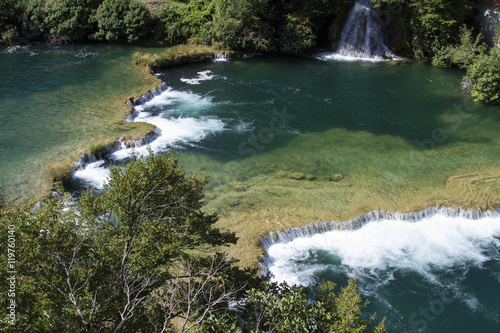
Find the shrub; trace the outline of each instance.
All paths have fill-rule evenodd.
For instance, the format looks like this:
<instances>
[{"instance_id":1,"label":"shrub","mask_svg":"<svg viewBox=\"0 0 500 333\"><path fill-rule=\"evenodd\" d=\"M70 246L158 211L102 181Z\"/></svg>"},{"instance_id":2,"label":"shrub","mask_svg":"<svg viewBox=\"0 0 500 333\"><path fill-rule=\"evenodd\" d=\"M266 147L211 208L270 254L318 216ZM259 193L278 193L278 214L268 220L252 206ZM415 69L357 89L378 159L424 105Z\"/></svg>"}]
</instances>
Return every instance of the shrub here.
<instances>
[{"instance_id":1,"label":"shrub","mask_svg":"<svg viewBox=\"0 0 500 333\"><path fill-rule=\"evenodd\" d=\"M287 15L285 23L280 28L278 37L280 49L281 52L289 54L297 54L314 46L316 35L313 33L310 20L307 18L295 17L291 15Z\"/></svg>"},{"instance_id":2,"label":"shrub","mask_svg":"<svg viewBox=\"0 0 500 333\"><path fill-rule=\"evenodd\" d=\"M498 48L495 48L491 50L490 54L480 56L468 69L467 74L471 84L471 95L478 101L480 101L500 105L500 52Z\"/></svg>"},{"instance_id":3,"label":"shrub","mask_svg":"<svg viewBox=\"0 0 500 333\"><path fill-rule=\"evenodd\" d=\"M2 0L0 3L0 43L5 43L9 45L15 44L20 38L19 29L20 23L20 19L24 10L23 3L13 0Z\"/></svg>"},{"instance_id":4,"label":"shrub","mask_svg":"<svg viewBox=\"0 0 500 333\"><path fill-rule=\"evenodd\" d=\"M95 40L115 42L118 41L125 41L130 43L138 41L145 37L148 32L151 21L151 17L149 12L145 5L135 0L104 0L91 19L97 23L97 32L92 36Z\"/></svg>"},{"instance_id":5,"label":"shrub","mask_svg":"<svg viewBox=\"0 0 500 333\"><path fill-rule=\"evenodd\" d=\"M49 34L68 37L73 40L82 41L88 38L96 29L90 20L92 15L100 4L100 0L54 0L46 4L46 17L45 21L49 28Z\"/></svg>"},{"instance_id":6,"label":"shrub","mask_svg":"<svg viewBox=\"0 0 500 333\"><path fill-rule=\"evenodd\" d=\"M50 28L46 21L47 14L47 10L45 4L45 0L30 0L27 5L22 17L22 29L27 38L31 40L42 40L49 34Z\"/></svg>"},{"instance_id":7,"label":"shrub","mask_svg":"<svg viewBox=\"0 0 500 333\"><path fill-rule=\"evenodd\" d=\"M185 3L174 1L164 7L157 12L156 17L160 20L163 31L164 40L171 44L178 44L185 43L191 38L201 37L201 35L212 20L214 12L214 7L211 1L207 0L198 0Z\"/></svg>"},{"instance_id":8,"label":"shrub","mask_svg":"<svg viewBox=\"0 0 500 333\"><path fill-rule=\"evenodd\" d=\"M487 45L482 42L482 35L480 34L474 37L473 33L473 29L469 29L464 25L461 30L460 40L460 44L456 45L451 45L444 47L435 53L432 62L434 66L443 68L450 67L458 67L466 69L477 60L478 57L486 53L488 48Z\"/></svg>"}]
</instances>

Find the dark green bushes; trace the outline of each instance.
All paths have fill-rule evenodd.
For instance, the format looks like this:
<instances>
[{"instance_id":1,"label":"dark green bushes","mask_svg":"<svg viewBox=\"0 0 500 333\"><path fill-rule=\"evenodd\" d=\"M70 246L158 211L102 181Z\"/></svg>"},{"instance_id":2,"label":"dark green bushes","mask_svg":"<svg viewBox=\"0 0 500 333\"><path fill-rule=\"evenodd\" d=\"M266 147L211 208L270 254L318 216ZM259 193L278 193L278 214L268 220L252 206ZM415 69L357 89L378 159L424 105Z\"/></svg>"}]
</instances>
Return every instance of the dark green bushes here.
<instances>
[{"instance_id":1,"label":"dark green bushes","mask_svg":"<svg viewBox=\"0 0 500 333\"><path fill-rule=\"evenodd\" d=\"M21 40L20 28L21 22L20 18L24 12L24 8L20 2L15 0L2 0L0 3L0 42L2 42L10 45L19 43Z\"/></svg>"},{"instance_id":2,"label":"dark green bushes","mask_svg":"<svg viewBox=\"0 0 500 333\"><path fill-rule=\"evenodd\" d=\"M394 8L399 8L397 15L404 17L405 25L410 27L412 41L408 41L413 45L413 51L417 57L431 57L444 46L458 42L460 34L460 27L464 24L471 25L476 12L474 1L470 0L412 0L408 1L400 0L371 0L376 5L386 11L391 5ZM391 21L395 21L393 17Z\"/></svg>"},{"instance_id":3,"label":"dark green bushes","mask_svg":"<svg viewBox=\"0 0 500 333\"><path fill-rule=\"evenodd\" d=\"M232 53L228 50L220 50L217 44L209 46L208 45L192 44L182 44L168 48L159 54L152 54L139 52L134 54L133 58L136 63L151 68L166 68L188 63L208 62L213 58L215 53L219 52Z\"/></svg>"},{"instance_id":4,"label":"dark green bushes","mask_svg":"<svg viewBox=\"0 0 500 333\"><path fill-rule=\"evenodd\" d=\"M92 20L96 22L97 26L97 31L91 37L96 40L114 42L119 41L125 41L130 43L139 41L147 34L150 28L151 20L149 12L145 5L135 0L104 0L92 16Z\"/></svg>"},{"instance_id":5,"label":"dark green bushes","mask_svg":"<svg viewBox=\"0 0 500 333\"><path fill-rule=\"evenodd\" d=\"M437 52L433 59L433 65L440 67L458 67L466 70L467 73L464 79L464 86L471 95L478 101L496 104L500 104L500 49L498 44L490 49L483 43L481 33L475 36L471 30L464 26L461 31L460 43L455 45L448 45Z\"/></svg>"},{"instance_id":6,"label":"dark green bushes","mask_svg":"<svg viewBox=\"0 0 500 333\"><path fill-rule=\"evenodd\" d=\"M198 37L198 41L202 42L203 37L209 31L213 29L211 25L214 13L214 5L212 1L206 0L199 0L195 1L191 1L187 3L174 1L169 3L155 14L160 22L162 38L170 44L179 44L186 43L191 38Z\"/></svg>"},{"instance_id":7,"label":"dark green bushes","mask_svg":"<svg viewBox=\"0 0 500 333\"><path fill-rule=\"evenodd\" d=\"M494 47L488 54L482 54L468 67L467 74L468 79L470 82L470 90L471 94L476 100L489 103L500 105L500 51L498 47Z\"/></svg>"},{"instance_id":8,"label":"dark green bushes","mask_svg":"<svg viewBox=\"0 0 500 333\"><path fill-rule=\"evenodd\" d=\"M344 12L354 1L327 0L305 1L293 1L289 2L272 0L199 0L187 2L173 1L157 12L156 17L163 31L162 40L169 44L185 43L189 41L207 44L218 42L229 48L253 52L263 52L295 54L315 46L318 39L324 40L328 31L328 27L334 17L340 12Z\"/></svg>"},{"instance_id":9,"label":"dark green bushes","mask_svg":"<svg viewBox=\"0 0 500 333\"><path fill-rule=\"evenodd\" d=\"M25 41L44 41L48 42L57 41L85 41L92 40L103 41L136 42L144 39L151 30L152 17L145 5L136 0L33 0L23 1L3 0L0 4L0 32L2 41L7 44L16 44Z\"/></svg>"}]
</instances>

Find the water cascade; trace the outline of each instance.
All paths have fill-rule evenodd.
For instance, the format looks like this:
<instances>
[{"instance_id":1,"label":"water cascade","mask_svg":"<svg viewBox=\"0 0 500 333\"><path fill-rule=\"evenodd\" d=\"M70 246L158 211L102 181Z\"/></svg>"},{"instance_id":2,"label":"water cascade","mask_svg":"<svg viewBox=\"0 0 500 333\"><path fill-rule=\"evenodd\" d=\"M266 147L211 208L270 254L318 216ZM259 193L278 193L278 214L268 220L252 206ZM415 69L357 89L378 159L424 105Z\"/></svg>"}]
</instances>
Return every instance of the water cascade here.
<instances>
[{"instance_id":1,"label":"water cascade","mask_svg":"<svg viewBox=\"0 0 500 333\"><path fill-rule=\"evenodd\" d=\"M215 53L212 60L214 62L225 62L229 61L229 57L227 53L226 52L222 52L220 53Z\"/></svg>"},{"instance_id":2,"label":"water cascade","mask_svg":"<svg viewBox=\"0 0 500 333\"><path fill-rule=\"evenodd\" d=\"M330 231L350 231L359 229L370 222L384 220L400 220L410 222L416 222L428 217L439 214L451 217L458 217L475 220L484 217L496 216L500 211L500 207L497 207L497 211L484 211L480 210L472 211L455 208L453 209L449 208L432 207L419 212L405 213L383 210L379 210L361 214L354 218L343 222L333 221L326 221L314 223L298 228L289 228L280 232L273 232L263 237L260 245L266 252L272 245L282 243L287 243L301 237L310 237L314 235L324 233ZM267 259L263 258L264 263Z\"/></svg>"},{"instance_id":3,"label":"water cascade","mask_svg":"<svg viewBox=\"0 0 500 333\"><path fill-rule=\"evenodd\" d=\"M491 211L431 208L420 212L405 214L389 211L374 211L345 222L324 222L271 234L264 238L261 245L267 251L262 264L263 273L271 272L273 280L315 287L321 280L328 280L344 286L348 278L357 277L360 291L371 303L370 312L386 315L388 331L403 332L468 332L471 327L479 327L480 331L495 331L500 325L500 309L496 296L500 287L500 281L498 273L500 258L500 208ZM426 310L433 315L426 318Z\"/></svg>"},{"instance_id":4,"label":"water cascade","mask_svg":"<svg viewBox=\"0 0 500 333\"><path fill-rule=\"evenodd\" d=\"M379 11L374 9L370 0L358 0L349 15L346 23L341 34L341 39L337 51L332 54L321 56L325 59L352 60L368 60L372 61L377 60L392 59L397 58L384 43L383 32L383 27L379 17Z\"/></svg>"}]
</instances>

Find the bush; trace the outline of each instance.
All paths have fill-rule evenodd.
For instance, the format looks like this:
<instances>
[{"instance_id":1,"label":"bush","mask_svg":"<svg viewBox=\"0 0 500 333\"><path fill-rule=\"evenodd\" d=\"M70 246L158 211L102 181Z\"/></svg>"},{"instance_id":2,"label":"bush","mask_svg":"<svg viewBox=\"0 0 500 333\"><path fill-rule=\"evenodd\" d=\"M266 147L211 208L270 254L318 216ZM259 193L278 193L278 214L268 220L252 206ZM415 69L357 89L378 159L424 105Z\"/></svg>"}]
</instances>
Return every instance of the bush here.
<instances>
[{"instance_id":1,"label":"bush","mask_svg":"<svg viewBox=\"0 0 500 333\"><path fill-rule=\"evenodd\" d=\"M145 37L149 30L151 19L150 13L144 4L134 0L104 0L91 19L97 23L97 31L91 38L101 41L111 41L109 42L123 41L131 43L136 42Z\"/></svg>"},{"instance_id":2,"label":"bush","mask_svg":"<svg viewBox=\"0 0 500 333\"><path fill-rule=\"evenodd\" d=\"M245 0L237 0L233 1L223 0L219 0L217 4L216 14L214 18L214 34L216 40L231 48L253 52L270 52L277 51L271 41L275 32L271 24L271 8L272 2L269 0L259 0L255 1Z\"/></svg>"},{"instance_id":3,"label":"bush","mask_svg":"<svg viewBox=\"0 0 500 333\"><path fill-rule=\"evenodd\" d=\"M60 36L64 36L77 41L82 41L88 39L86 38L97 30L90 20L91 17L100 4L100 0L54 0L46 4L46 17L45 21L48 26L50 34Z\"/></svg>"},{"instance_id":4,"label":"bush","mask_svg":"<svg viewBox=\"0 0 500 333\"><path fill-rule=\"evenodd\" d=\"M170 3L157 12L156 17L160 20L162 28L163 28L164 40L171 44L177 44L186 43L189 39L194 38L201 37L207 27L213 19L214 9L213 3L208 0L198 0L185 3L174 1Z\"/></svg>"},{"instance_id":5,"label":"bush","mask_svg":"<svg viewBox=\"0 0 500 333\"><path fill-rule=\"evenodd\" d=\"M295 17L291 15L287 15L285 24L280 27L278 38L280 51L289 54L297 54L314 46L316 35L313 33L310 20L307 18Z\"/></svg>"},{"instance_id":6,"label":"bush","mask_svg":"<svg viewBox=\"0 0 500 333\"><path fill-rule=\"evenodd\" d=\"M4 43L10 45L17 43L20 39L19 28L21 21L20 19L24 10L23 4L17 1L13 0L2 0L0 3L0 43Z\"/></svg>"},{"instance_id":7,"label":"bush","mask_svg":"<svg viewBox=\"0 0 500 333\"><path fill-rule=\"evenodd\" d=\"M46 21L47 14L47 9L45 4L45 0L30 0L27 5L22 17L22 28L23 32L29 40L43 40L50 33L50 28Z\"/></svg>"},{"instance_id":8,"label":"bush","mask_svg":"<svg viewBox=\"0 0 500 333\"><path fill-rule=\"evenodd\" d=\"M480 34L474 37L473 33L473 29L469 29L464 25L461 30L460 40L460 44L456 45L451 45L444 47L435 53L432 62L434 66L443 68L452 67L467 68L475 62L480 56L485 54L488 49L487 45L482 42L482 35Z\"/></svg>"},{"instance_id":9,"label":"bush","mask_svg":"<svg viewBox=\"0 0 500 333\"><path fill-rule=\"evenodd\" d=\"M471 84L471 95L478 101L500 105L500 52L497 47L492 49L489 55L488 54L480 56L468 69L467 74L469 80Z\"/></svg>"},{"instance_id":10,"label":"bush","mask_svg":"<svg viewBox=\"0 0 500 333\"><path fill-rule=\"evenodd\" d=\"M153 68L167 68L188 63L207 62L213 58L215 53L220 52L231 53L227 50L221 50L216 47L219 45L207 46L208 45L183 44L167 48L163 53L159 54L140 53L140 52L134 54L133 58L136 63L137 64Z\"/></svg>"}]
</instances>

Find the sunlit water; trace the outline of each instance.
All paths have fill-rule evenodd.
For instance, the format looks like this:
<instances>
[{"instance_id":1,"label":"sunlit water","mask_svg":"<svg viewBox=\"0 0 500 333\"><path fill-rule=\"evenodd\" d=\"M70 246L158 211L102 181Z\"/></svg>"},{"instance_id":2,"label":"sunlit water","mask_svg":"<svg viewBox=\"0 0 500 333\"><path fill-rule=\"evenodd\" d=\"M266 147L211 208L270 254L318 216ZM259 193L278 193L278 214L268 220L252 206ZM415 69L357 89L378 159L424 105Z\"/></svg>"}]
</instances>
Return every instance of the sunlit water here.
<instances>
[{"instance_id":1,"label":"sunlit water","mask_svg":"<svg viewBox=\"0 0 500 333\"><path fill-rule=\"evenodd\" d=\"M179 67L157 74L167 84L163 91L136 108L136 113L126 121L144 121L156 125L158 138L149 145L156 152L176 151L187 172L199 169L210 172L207 209L221 213L249 211L265 205L322 211L331 213L382 208L442 191L452 175L500 169L500 115L498 109L473 102L459 92L463 72L442 70L414 62L341 62L310 56L252 58ZM496 297L499 293L498 218L481 221L454 221L440 216L412 224L395 221L379 221L351 233L335 233L312 239L296 240L302 243L276 256L284 264L274 271L276 278L313 285L325 277L341 284L349 277L358 274L362 292L373 302L370 309L388 316L388 324L394 331L467 332L479 327L477 331L496 332L499 323ZM79 67L75 64L59 71L50 66L25 81L4 82L0 109L2 185L11 183L12 179L27 179L18 170L48 151L57 151L58 146L97 135L92 128L103 112L99 104L136 84L128 75L131 50L110 51L66 48L72 61L86 64L79 73L68 74L65 83L58 83L58 78ZM116 151L105 160L85 165L74 173L73 190L88 182L99 189L106 180L109 163L126 162L133 154L147 154L147 146ZM486 192L476 193L468 187L453 194L481 198L500 196L497 181L493 178L487 182ZM29 51L15 54L3 52L0 56L11 61L38 62L41 51L32 56ZM47 81L27 85L41 76ZM79 52L91 52L81 58L76 59Z\"/></svg>"},{"instance_id":2,"label":"sunlit water","mask_svg":"<svg viewBox=\"0 0 500 333\"><path fill-rule=\"evenodd\" d=\"M75 148L117 133L117 126L113 123L122 121L116 114L117 104L122 104L139 87L144 87L147 82L137 66L133 64L131 57L135 49L130 47L89 45L85 46L51 47L31 46L0 48L0 175L0 184L11 200L24 200L35 197L43 178L47 178L46 168L51 163L64 161L74 154Z\"/></svg>"}]
</instances>

